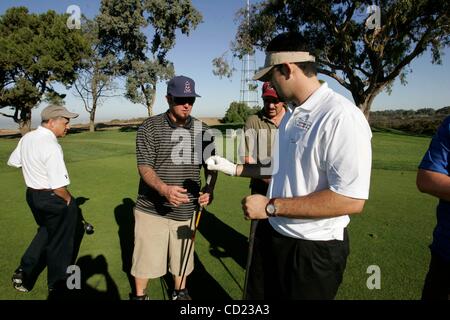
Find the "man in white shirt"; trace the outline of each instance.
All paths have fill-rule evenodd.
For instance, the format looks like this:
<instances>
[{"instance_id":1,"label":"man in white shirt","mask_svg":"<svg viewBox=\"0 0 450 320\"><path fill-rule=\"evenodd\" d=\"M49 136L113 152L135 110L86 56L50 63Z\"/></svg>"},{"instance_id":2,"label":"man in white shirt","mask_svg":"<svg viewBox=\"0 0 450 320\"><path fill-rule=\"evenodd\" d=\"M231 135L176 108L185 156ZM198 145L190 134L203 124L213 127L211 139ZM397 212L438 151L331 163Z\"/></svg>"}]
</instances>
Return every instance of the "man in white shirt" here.
<instances>
[{"instance_id":1,"label":"man in white shirt","mask_svg":"<svg viewBox=\"0 0 450 320\"><path fill-rule=\"evenodd\" d=\"M274 38L267 47L265 67L255 74L254 80L271 81L282 101L289 102L296 106L293 110L288 110L281 123L275 143L272 164L272 178L267 195L252 195L243 199L242 203L246 219L260 219L255 250L260 253L258 262L264 266L265 299L333 299L342 281L349 249L346 227L349 222L349 215L361 212L369 192L371 165L371 130L362 112L351 102L318 81L314 57L306 47L304 38L299 33L284 33ZM230 175L251 177L269 175L256 165L236 165L218 156L208 159L208 169L221 171Z\"/></svg>"},{"instance_id":2,"label":"man in white shirt","mask_svg":"<svg viewBox=\"0 0 450 320\"><path fill-rule=\"evenodd\" d=\"M8 165L21 168L27 188L26 193L27 202L39 227L37 232L21 260L20 265L14 273L12 279L13 285L16 290L23 292L30 291L33 285L31 279L36 278L42 269L42 263L46 264L48 269L48 286L49 290L61 288L65 285L67 267L72 263L75 231L77 222L77 207L75 201L67 189L70 182L67 170L64 161L62 149L57 140L58 137L64 137L70 127L69 123L71 118L76 118L78 114L69 112L64 106L50 105L41 112L41 125L35 130L30 132L23 136L8 160Z\"/></svg>"}]
</instances>

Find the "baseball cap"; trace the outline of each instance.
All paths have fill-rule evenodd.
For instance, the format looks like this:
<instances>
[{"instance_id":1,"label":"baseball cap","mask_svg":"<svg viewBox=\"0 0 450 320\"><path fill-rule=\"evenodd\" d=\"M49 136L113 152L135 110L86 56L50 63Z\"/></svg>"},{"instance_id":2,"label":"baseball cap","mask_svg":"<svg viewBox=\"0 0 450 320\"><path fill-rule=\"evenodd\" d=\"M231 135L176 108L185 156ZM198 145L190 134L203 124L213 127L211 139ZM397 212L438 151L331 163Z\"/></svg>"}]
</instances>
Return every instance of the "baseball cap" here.
<instances>
[{"instance_id":1,"label":"baseball cap","mask_svg":"<svg viewBox=\"0 0 450 320\"><path fill-rule=\"evenodd\" d=\"M271 69L275 66L281 64L285 63L308 62L315 62L315 57L308 52L304 51L282 51L280 52L267 52L266 54L265 63L264 67L260 68L254 75L253 80L267 81L266 77Z\"/></svg>"},{"instance_id":2,"label":"baseball cap","mask_svg":"<svg viewBox=\"0 0 450 320\"><path fill-rule=\"evenodd\" d=\"M174 97L200 97L200 95L196 94L195 89L195 84L194 80L188 77L184 76L175 76L168 82L167 89L167 95L170 95Z\"/></svg>"},{"instance_id":3,"label":"baseball cap","mask_svg":"<svg viewBox=\"0 0 450 320\"><path fill-rule=\"evenodd\" d=\"M270 82L264 82L262 89L262 97L274 97L272 98L278 99L278 97L277 93L273 87Z\"/></svg>"},{"instance_id":4,"label":"baseball cap","mask_svg":"<svg viewBox=\"0 0 450 320\"><path fill-rule=\"evenodd\" d=\"M70 112L63 106L54 105L50 105L43 109L41 113L41 117L42 121L48 120L52 118L60 117L71 118L75 118L79 116L79 114Z\"/></svg>"}]
</instances>

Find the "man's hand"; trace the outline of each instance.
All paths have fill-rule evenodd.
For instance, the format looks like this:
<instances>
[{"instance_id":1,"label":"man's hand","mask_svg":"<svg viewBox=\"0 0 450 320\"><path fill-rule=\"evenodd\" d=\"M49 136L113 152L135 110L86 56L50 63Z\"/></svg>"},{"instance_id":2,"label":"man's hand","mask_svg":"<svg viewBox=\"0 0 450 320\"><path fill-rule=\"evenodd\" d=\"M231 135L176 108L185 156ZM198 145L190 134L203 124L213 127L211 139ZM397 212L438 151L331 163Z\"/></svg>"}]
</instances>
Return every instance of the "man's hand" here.
<instances>
[{"instance_id":1,"label":"man's hand","mask_svg":"<svg viewBox=\"0 0 450 320\"><path fill-rule=\"evenodd\" d=\"M226 159L219 156L210 156L205 162L207 165L208 170L215 171L220 171L226 174L231 176L235 176L236 174L236 167L237 165L233 163Z\"/></svg>"},{"instance_id":2,"label":"man's hand","mask_svg":"<svg viewBox=\"0 0 450 320\"><path fill-rule=\"evenodd\" d=\"M245 219L267 219L266 209L265 211L266 206L270 199L262 195L256 194L249 196L245 197L242 201L242 207L244 214Z\"/></svg>"},{"instance_id":3,"label":"man's hand","mask_svg":"<svg viewBox=\"0 0 450 320\"><path fill-rule=\"evenodd\" d=\"M201 191L198 200L198 202L201 207L204 207L212 202L212 195L211 195L208 193L203 193Z\"/></svg>"},{"instance_id":4,"label":"man's hand","mask_svg":"<svg viewBox=\"0 0 450 320\"><path fill-rule=\"evenodd\" d=\"M169 203L176 207L177 207L181 204L185 203L189 203L190 201L187 194L187 190L181 187L177 186L165 186L164 191L163 189L162 195L166 198Z\"/></svg>"}]
</instances>

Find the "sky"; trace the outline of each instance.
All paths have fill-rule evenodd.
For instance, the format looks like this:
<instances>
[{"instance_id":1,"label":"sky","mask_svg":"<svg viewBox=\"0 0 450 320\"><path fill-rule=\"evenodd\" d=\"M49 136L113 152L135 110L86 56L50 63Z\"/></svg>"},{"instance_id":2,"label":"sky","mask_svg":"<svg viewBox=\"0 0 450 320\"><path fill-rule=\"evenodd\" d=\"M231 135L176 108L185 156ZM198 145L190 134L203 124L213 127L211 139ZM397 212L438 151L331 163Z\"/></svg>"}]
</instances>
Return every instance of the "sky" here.
<instances>
[{"instance_id":1,"label":"sky","mask_svg":"<svg viewBox=\"0 0 450 320\"><path fill-rule=\"evenodd\" d=\"M202 96L196 100L192 113L196 117L223 117L231 102L240 100L241 62L233 57L229 49L231 43L234 39L237 27L235 19L236 12L246 4L246 0L193 0L193 5L203 14L203 21L188 37L178 32L175 46L168 54L168 59L174 63L176 75L184 75L195 79L197 93ZM428 52L413 61L411 65L412 72L407 76L408 86L403 86L396 79L391 95L383 92L377 96L372 106L372 110L400 109L439 108L450 105L450 47L444 51L442 65L431 65L431 54ZM15 6L27 6L30 12L41 13L51 9L64 14L70 5L77 5L87 17L92 18L99 12L100 0L26 0L1 0L0 5L0 15L9 8ZM102 105L98 107L96 121L103 121L115 119L127 119L147 116L147 109L142 105L134 104L122 97L107 98ZM224 54L237 70L231 79L213 76L212 60ZM69 91L65 101L67 108L71 111L79 113L80 117L74 120L73 123L88 123L88 117L81 100L74 95L73 91ZM158 83L157 88L157 95L154 107L154 115L168 110L165 98L166 83ZM331 88L353 101L351 94L334 80L325 76L319 76L320 79L327 81ZM15 128L18 126L11 119L0 116L0 128ZM33 127L38 124L40 112L46 105L42 104L33 110ZM258 51L255 57L257 69L264 64L264 54ZM261 84L259 84L258 95L260 95ZM2 112L9 112L3 108Z\"/></svg>"}]
</instances>

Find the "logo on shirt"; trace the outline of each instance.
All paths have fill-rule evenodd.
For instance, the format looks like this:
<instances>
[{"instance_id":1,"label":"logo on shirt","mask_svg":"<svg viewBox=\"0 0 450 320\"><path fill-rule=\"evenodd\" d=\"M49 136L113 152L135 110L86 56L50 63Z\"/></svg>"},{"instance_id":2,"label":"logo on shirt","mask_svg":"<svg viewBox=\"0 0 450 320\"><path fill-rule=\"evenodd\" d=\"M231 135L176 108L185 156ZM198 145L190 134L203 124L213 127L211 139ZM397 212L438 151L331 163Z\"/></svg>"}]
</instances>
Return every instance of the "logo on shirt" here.
<instances>
[{"instance_id":1,"label":"logo on shirt","mask_svg":"<svg viewBox=\"0 0 450 320\"><path fill-rule=\"evenodd\" d=\"M294 125L298 128L307 132L312 125L312 123L313 122L309 121L309 116L304 116L306 117L302 117L295 119L295 121Z\"/></svg>"}]
</instances>

